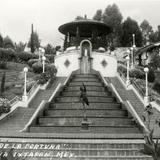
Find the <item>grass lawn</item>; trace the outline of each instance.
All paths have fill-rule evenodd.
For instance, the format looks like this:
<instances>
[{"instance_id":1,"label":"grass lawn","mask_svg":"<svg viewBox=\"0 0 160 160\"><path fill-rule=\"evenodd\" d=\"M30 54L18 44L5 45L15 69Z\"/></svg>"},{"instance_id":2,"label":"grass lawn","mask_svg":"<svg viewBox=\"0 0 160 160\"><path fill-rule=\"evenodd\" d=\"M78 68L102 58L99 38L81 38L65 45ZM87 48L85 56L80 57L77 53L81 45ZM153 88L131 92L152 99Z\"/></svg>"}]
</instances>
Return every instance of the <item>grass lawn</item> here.
<instances>
[{"instance_id":1,"label":"grass lawn","mask_svg":"<svg viewBox=\"0 0 160 160\"><path fill-rule=\"evenodd\" d=\"M5 83L5 87L6 89L4 95L6 98L10 100L16 96L20 96L21 97L23 92L24 78L23 68L26 67L28 67L29 68L27 64L16 63L12 62L8 62L7 67L7 69L0 69L0 84L1 82L3 73L5 72L6 74ZM27 74L28 85L29 83L31 86L31 82L33 84L36 78L36 75L32 72L29 71Z\"/></svg>"}]
</instances>

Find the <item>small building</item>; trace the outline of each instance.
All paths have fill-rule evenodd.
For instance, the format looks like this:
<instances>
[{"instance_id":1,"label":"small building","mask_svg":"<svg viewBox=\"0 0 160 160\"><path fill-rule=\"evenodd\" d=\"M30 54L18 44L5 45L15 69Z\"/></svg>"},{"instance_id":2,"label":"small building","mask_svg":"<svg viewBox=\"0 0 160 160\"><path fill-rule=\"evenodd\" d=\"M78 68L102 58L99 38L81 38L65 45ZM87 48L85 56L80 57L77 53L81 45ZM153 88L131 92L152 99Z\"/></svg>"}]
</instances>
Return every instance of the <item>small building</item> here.
<instances>
[{"instance_id":1,"label":"small building","mask_svg":"<svg viewBox=\"0 0 160 160\"><path fill-rule=\"evenodd\" d=\"M138 65L142 66L147 65L151 62L151 60L155 53L156 54L160 54L160 42L156 42L156 43L148 45L137 50L136 53L136 60L138 61Z\"/></svg>"}]
</instances>

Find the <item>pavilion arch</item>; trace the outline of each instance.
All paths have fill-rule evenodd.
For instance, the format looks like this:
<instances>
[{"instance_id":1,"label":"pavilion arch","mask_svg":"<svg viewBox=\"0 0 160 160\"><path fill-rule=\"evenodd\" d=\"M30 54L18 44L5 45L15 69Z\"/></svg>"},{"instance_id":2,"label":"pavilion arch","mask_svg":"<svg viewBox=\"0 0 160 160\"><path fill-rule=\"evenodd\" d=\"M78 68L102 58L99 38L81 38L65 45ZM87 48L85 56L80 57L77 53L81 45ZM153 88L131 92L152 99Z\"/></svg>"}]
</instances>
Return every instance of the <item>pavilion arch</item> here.
<instances>
[{"instance_id":1,"label":"pavilion arch","mask_svg":"<svg viewBox=\"0 0 160 160\"><path fill-rule=\"evenodd\" d=\"M80 53L82 58L83 56L83 45L84 43L88 43L89 45L89 55L88 55L91 59L92 47L92 43L87 39L85 39L81 41L80 46Z\"/></svg>"}]
</instances>

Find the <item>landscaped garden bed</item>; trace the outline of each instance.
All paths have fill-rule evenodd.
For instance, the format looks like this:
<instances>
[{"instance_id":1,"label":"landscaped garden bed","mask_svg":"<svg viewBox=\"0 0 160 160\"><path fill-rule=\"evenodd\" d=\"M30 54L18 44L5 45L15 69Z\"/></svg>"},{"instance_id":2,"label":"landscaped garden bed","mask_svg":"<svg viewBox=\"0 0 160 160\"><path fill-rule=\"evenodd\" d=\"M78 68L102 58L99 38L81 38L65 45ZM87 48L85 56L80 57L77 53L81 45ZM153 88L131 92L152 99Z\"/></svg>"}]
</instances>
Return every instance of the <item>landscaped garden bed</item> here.
<instances>
[{"instance_id":1,"label":"landscaped garden bed","mask_svg":"<svg viewBox=\"0 0 160 160\"><path fill-rule=\"evenodd\" d=\"M13 62L8 62L7 64L7 68L5 69L0 69L0 77L1 79L5 71L5 88L4 97L10 100L14 98L16 96L22 96L23 92L24 81L24 77L23 68L27 66L28 68L28 65L26 64L17 63ZM28 89L26 90L29 90L36 80L37 75L32 72L28 72L27 77L27 87Z\"/></svg>"}]
</instances>

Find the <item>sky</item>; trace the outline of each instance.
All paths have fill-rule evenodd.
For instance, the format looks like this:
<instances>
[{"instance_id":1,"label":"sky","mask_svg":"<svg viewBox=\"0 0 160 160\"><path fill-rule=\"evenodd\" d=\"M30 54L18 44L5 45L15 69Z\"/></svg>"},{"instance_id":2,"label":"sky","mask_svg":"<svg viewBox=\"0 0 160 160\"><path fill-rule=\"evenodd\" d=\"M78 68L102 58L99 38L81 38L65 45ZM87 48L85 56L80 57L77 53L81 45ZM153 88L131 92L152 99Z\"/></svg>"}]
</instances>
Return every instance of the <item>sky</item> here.
<instances>
[{"instance_id":1,"label":"sky","mask_svg":"<svg viewBox=\"0 0 160 160\"><path fill-rule=\"evenodd\" d=\"M123 21L129 16L134 19L140 24L144 19L148 20L152 26L155 31L160 23L160 16L159 12L160 6L160 0L0 0L1 9L0 10L0 32L3 37L7 35L14 41L17 43L20 41L24 42L28 42L30 36L31 30L31 24L34 23L34 30L36 30L43 46L50 42L54 46L62 44L64 36L58 31L58 27L63 24L74 20L76 16L80 15L81 16L87 15L87 18L92 18L98 9L102 9L104 11L107 6L114 3L117 4L123 16Z\"/></svg>"}]
</instances>

